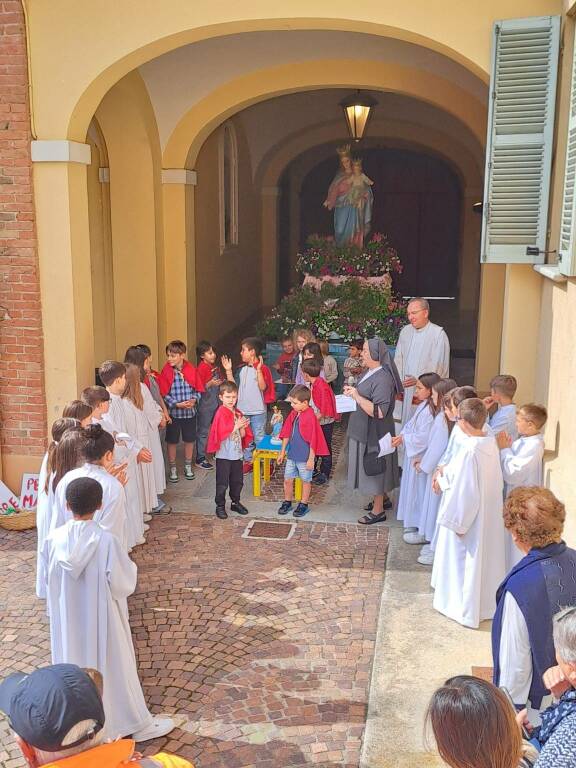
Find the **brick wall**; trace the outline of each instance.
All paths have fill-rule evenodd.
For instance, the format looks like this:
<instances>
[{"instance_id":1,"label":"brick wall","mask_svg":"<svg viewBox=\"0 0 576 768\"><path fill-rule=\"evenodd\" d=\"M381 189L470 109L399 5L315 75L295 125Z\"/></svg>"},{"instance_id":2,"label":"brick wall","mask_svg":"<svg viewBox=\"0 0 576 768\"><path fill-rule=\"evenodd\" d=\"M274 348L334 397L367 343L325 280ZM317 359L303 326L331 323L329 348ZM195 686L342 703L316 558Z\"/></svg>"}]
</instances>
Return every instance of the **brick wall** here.
<instances>
[{"instance_id":1,"label":"brick wall","mask_svg":"<svg viewBox=\"0 0 576 768\"><path fill-rule=\"evenodd\" d=\"M10 318L5 320L5 311L0 307L0 439L2 454L39 455L45 451L46 419L40 290L32 186L31 139L26 48L24 19L20 0L0 0L0 304L7 309Z\"/></svg>"}]
</instances>

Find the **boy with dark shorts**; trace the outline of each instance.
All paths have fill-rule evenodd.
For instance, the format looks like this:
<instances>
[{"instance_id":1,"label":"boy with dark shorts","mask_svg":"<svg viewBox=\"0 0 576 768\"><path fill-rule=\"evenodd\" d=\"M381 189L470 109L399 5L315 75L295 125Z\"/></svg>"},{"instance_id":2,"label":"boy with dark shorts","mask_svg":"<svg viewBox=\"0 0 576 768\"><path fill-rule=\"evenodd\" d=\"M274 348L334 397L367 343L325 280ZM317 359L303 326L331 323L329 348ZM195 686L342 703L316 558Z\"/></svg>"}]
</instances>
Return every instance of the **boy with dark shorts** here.
<instances>
[{"instance_id":1,"label":"boy with dark shorts","mask_svg":"<svg viewBox=\"0 0 576 768\"><path fill-rule=\"evenodd\" d=\"M172 421L166 426L166 439L169 467L168 482L175 483L179 481L176 459L177 446L181 438L184 445L185 461L185 477L190 480L194 479L192 464L195 443L197 434L196 421L197 406L204 388L195 368L186 358L186 345L180 339L169 343L166 348L167 361L158 378L160 391L166 403Z\"/></svg>"}]
</instances>

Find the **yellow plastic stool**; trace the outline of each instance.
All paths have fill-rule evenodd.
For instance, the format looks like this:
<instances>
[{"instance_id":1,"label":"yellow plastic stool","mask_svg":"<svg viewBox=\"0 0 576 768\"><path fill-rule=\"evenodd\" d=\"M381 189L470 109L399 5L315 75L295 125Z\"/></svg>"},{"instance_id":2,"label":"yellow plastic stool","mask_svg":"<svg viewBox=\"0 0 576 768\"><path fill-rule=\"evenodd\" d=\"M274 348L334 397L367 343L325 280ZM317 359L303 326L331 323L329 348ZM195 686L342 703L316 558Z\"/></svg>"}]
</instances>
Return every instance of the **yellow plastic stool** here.
<instances>
[{"instance_id":1,"label":"yellow plastic stool","mask_svg":"<svg viewBox=\"0 0 576 768\"><path fill-rule=\"evenodd\" d=\"M260 497L262 479L261 474L263 468L263 474L264 482L269 482L271 475L271 460L277 460L281 446L276 447L270 442L270 438L267 435L260 443L253 453L253 493L254 497ZM294 490L295 498L298 502L302 497L302 482L300 478L296 478Z\"/></svg>"}]
</instances>

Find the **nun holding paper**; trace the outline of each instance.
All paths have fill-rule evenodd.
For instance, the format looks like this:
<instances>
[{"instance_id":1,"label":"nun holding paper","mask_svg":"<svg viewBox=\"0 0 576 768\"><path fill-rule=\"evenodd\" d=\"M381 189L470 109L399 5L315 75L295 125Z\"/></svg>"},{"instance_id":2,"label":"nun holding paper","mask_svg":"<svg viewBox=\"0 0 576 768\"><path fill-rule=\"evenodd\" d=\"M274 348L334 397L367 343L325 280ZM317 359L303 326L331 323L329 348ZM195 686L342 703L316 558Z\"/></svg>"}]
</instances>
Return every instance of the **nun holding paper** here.
<instances>
[{"instance_id":1,"label":"nun holding paper","mask_svg":"<svg viewBox=\"0 0 576 768\"><path fill-rule=\"evenodd\" d=\"M386 344L379 338L365 340L361 355L362 363L367 370L356 387L344 387L344 393L355 400L357 407L350 415L348 427L349 453L348 476L348 487L374 499L372 510L358 521L362 524L369 525L385 520L384 503L387 494L399 485L399 477L397 456L395 452L379 459L379 440L388 433L394 434L393 412L397 395L403 392L401 380Z\"/></svg>"}]
</instances>

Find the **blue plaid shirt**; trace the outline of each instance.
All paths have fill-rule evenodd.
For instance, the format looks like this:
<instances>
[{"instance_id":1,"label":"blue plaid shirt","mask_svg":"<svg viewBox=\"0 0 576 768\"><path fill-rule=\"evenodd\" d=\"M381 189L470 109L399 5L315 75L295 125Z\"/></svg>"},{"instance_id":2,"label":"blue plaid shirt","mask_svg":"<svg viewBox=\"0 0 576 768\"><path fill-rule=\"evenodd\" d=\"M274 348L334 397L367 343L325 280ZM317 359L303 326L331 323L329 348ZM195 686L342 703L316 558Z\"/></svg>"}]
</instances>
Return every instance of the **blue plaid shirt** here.
<instances>
[{"instance_id":1,"label":"blue plaid shirt","mask_svg":"<svg viewBox=\"0 0 576 768\"><path fill-rule=\"evenodd\" d=\"M164 398L170 414L171 418L186 419L194 418L201 395L191 386L186 382L181 372L174 368L174 379L170 391ZM189 409L179 408L175 407L176 403L182 402L196 397L197 402L196 407Z\"/></svg>"}]
</instances>

